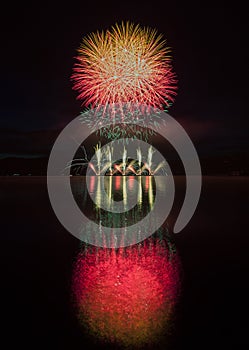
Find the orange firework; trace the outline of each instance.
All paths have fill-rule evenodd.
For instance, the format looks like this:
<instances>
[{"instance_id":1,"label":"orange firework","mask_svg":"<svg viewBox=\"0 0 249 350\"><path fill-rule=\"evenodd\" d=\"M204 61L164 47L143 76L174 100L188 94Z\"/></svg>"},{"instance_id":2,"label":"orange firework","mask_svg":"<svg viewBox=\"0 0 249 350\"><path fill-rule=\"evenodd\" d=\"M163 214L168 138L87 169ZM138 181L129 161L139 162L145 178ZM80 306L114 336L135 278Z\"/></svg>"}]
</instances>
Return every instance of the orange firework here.
<instances>
[{"instance_id":1,"label":"orange firework","mask_svg":"<svg viewBox=\"0 0 249 350\"><path fill-rule=\"evenodd\" d=\"M176 86L175 74L172 72L171 59L169 52L161 35L157 35L156 31L149 28L143 28L128 22L120 25L115 25L110 30L94 33L84 38L82 43L78 51L79 53L72 77L74 84L73 88L79 92L78 99L83 100L84 105L96 108L111 106L115 104L120 107L125 104L145 105L148 107L164 109L172 102L175 94Z\"/></svg>"}]
</instances>

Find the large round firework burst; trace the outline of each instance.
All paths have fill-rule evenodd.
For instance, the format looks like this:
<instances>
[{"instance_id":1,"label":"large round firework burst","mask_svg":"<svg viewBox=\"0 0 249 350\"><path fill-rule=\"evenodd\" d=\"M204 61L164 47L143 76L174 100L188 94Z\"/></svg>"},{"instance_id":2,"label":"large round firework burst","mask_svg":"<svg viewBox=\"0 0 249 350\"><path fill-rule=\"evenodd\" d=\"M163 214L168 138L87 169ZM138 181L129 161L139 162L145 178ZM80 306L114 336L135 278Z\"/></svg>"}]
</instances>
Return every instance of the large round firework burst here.
<instances>
[{"instance_id":1,"label":"large round firework burst","mask_svg":"<svg viewBox=\"0 0 249 350\"><path fill-rule=\"evenodd\" d=\"M137 25L127 22L120 25L115 25L109 30L90 34L84 38L82 43L78 51L77 62L74 67L74 72L72 76L74 83L73 88L79 92L78 99L83 100L83 105L95 108L104 108L104 113L106 108L115 104L115 108L121 108L125 104L136 104L146 106L150 109L155 108L164 109L170 106L174 99L176 87L176 82L175 75L172 70L170 52L169 48L165 46L165 41L155 30Z\"/></svg>"}]
</instances>

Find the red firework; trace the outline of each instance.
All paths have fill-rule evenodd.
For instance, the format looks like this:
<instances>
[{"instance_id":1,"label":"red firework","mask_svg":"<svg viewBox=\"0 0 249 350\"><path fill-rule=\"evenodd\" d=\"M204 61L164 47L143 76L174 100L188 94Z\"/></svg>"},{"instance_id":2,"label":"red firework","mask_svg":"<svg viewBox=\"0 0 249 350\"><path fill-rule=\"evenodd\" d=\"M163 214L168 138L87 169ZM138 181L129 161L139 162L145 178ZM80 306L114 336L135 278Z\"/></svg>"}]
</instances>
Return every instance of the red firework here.
<instances>
[{"instance_id":1,"label":"red firework","mask_svg":"<svg viewBox=\"0 0 249 350\"><path fill-rule=\"evenodd\" d=\"M157 35L156 31L149 28L143 28L127 22L126 24L116 25L109 30L91 34L83 39L83 41L78 51L79 53L72 77L74 84L73 88L79 92L78 99L83 100L83 104L95 108L104 107L104 112L107 106L112 106L115 104L119 108L125 105L133 104L162 109L169 106L174 99L176 87L176 82L175 75L172 71L171 60L169 53L169 48L166 47L161 35Z\"/></svg>"}]
</instances>

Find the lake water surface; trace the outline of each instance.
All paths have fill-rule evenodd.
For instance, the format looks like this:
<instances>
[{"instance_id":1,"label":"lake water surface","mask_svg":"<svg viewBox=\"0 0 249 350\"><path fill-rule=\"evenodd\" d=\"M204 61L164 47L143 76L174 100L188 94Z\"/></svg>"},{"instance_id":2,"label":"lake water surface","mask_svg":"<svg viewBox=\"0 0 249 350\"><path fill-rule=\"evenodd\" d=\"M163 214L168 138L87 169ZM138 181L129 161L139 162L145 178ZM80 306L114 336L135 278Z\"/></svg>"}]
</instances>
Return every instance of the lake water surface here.
<instances>
[{"instance_id":1,"label":"lake water surface","mask_svg":"<svg viewBox=\"0 0 249 350\"><path fill-rule=\"evenodd\" d=\"M249 315L249 285L248 281L249 263L248 245L249 179L245 177L204 177L201 197L196 213L181 233L171 234L184 197L185 181L183 177L175 177L176 197L171 213L160 230L150 238L131 247L120 249L114 257L109 249L92 247L81 242L66 231L57 219L51 207L48 196L45 177L3 177L1 181L1 208L2 228L1 232L2 270L2 317L5 327L4 333L10 349L21 345L28 349L44 348L63 349L114 349L122 346L163 349L208 348L236 349L248 347ZM93 221L107 227L129 226L133 220L138 221L152 209L156 189L152 177L142 177L142 192L136 192L138 206L124 215L108 215L97 207L102 202L98 195L98 181L96 176L91 183L92 191L96 196L94 205L86 191L84 178L72 177L72 187L75 199L82 211ZM113 200L123 200L126 193L132 192L132 180L124 191L122 176L111 179L106 176L106 191ZM92 236L91 227L82 227ZM103 327L103 311L106 317ZM147 339L144 345L141 339Z\"/></svg>"}]
</instances>

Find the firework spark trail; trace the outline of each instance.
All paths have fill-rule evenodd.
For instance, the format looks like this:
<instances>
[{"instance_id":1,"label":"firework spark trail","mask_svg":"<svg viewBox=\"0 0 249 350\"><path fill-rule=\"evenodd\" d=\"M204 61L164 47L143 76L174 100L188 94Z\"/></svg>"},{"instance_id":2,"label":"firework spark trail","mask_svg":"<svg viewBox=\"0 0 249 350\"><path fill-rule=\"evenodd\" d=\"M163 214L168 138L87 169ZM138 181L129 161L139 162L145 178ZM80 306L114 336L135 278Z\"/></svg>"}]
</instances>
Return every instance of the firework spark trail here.
<instances>
[{"instance_id":1,"label":"firework spark trail","mask_svg":"<svg viewBox=\"0 0 249 350\"><path fill-rule=\"evenodd\" d=\"M95 148L95 154L97 159L98 175L100 175L101 169L101 160L102 156L101 145L99 144L97 144Z\"/></svg>"},{"instance_id":2,"label":"firework spark trail","mask_svg":"<svg viewBox=\"0 0 249 350\"><path fill-rule=\"evenodd\" d=\"M123 174L125 174L126 168L127 155L127 151L125 147L124 147L122 159L123 163Z\"/></svg>"},{"instance_id":3,"label":"firework spark trail","mask_svg":"<svg viewBox=\"0 0 249 350\"><path fill-rule=\"evenodd\" d=\"M112 161L113 147L108 146L107 149L107 157L109 164L109 171L111 175L112 173Z\"/></svg>"},{"instance_id":4,"label":"firework spark trail","mask_svg":"<svg viewBox=\"0 0 249 350\"><path fill-rule=\"evenodd\" d=\"M137 156L139 168L141 168L142 156L140 146L137 150Z\"/></svg>"},{"instance_id":5,"label":"firework spark trail","mask_svg":"<svg viewBox=\"0 0 249 350\"><path fill-rule=\"evenodd\" d=\"M150 175L152 171L152 156L154 152L153 148L152 147L151 145L148 150L147 166L147 168L149 172Z\"/></svg>"},{"instance_id":6,"label":"firework spark trail","mask_svg":"<svg viewBox=\"0 0 249 350\"><path fill-rule=\"evenodd\" d=\"M115 25L109 30L91 34L84 38L82 43L78 51L77 62L74 67L74 71L72 78L74 84L73 88L79 92L78 99L83 100L83 104L97 108L104 106L103 113L105 112L107 107L116 104L122 111L122 105L129 103L144 105L149 107L162 109L169 106L173 101L176 94L176 82L175 75L172 70L170 52L169 48L165 46L165 40L154 30L150 28L143 28L128 22L120 25Z\"/></svg>"}]
</instances>

